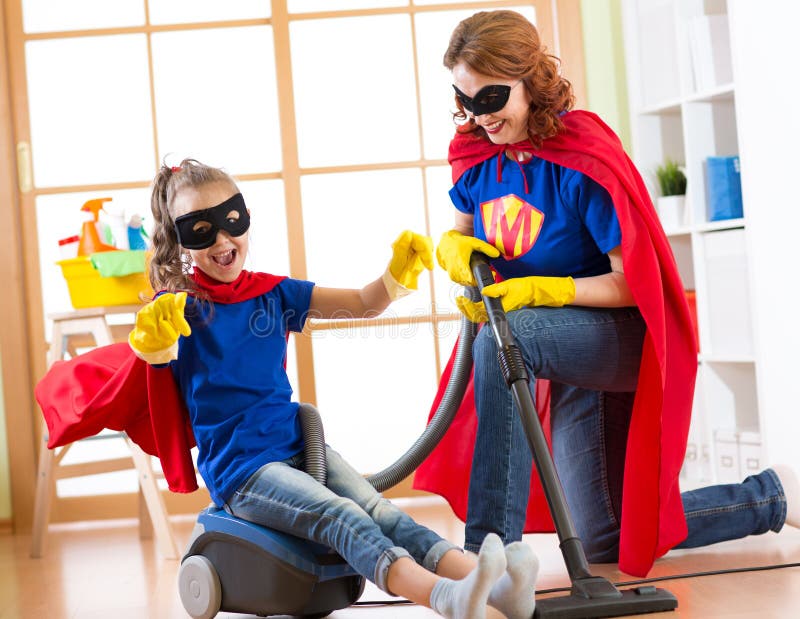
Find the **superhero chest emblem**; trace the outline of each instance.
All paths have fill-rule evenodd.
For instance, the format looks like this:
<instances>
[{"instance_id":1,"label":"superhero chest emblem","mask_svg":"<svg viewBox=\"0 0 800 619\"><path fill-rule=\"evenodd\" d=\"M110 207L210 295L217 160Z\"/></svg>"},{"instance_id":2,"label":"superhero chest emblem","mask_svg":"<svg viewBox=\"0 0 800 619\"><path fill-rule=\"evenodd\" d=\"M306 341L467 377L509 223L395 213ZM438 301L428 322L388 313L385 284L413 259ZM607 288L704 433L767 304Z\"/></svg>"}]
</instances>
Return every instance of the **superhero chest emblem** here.
<instances>
[{"instance_id":1,"label":"superhero chest emblem","mask_svg":"<svg viewBox=\"0 0 800 619\"><path fill-rule=\"evenodd\" d=\"M528 252L534 245L541 229L544 219L544 214L538 209L515 195L511 194L488 201L480 204L481 217L486 236L487 242L497 248L506 259L514 259Z\"/></svg>"}]
</instances>

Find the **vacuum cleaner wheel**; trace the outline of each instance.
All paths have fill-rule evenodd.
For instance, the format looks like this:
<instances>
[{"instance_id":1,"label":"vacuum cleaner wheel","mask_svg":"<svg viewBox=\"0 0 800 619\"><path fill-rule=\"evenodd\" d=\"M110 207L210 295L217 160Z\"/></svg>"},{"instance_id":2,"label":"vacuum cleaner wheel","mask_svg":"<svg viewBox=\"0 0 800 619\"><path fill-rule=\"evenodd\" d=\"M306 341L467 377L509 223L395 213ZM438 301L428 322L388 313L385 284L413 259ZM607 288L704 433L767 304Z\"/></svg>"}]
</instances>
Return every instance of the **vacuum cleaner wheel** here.
<instances>
[{"instance_id":1,"label":"vacuum cleaner wheel","mask_svg":"<svg viewBox=\"0 0 800 619\"><path fill-rule=\"evenodd\" d=\"M216 616L220 609L222 595L222 591L219 578L213 565L207 558L201 555L194 555L185 559L179 568L178 581L179 594L183 605L188 614L194 619L211 619Z\"/></svg>"}]
</instances>

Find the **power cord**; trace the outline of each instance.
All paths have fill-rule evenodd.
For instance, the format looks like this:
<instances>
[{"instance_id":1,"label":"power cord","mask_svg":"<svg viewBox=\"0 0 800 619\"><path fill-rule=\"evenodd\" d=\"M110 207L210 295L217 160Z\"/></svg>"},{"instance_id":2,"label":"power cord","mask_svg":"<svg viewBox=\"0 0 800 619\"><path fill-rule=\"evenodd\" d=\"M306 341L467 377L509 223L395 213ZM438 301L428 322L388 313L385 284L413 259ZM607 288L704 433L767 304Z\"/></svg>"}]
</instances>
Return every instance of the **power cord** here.
<instances>
[{"instance_id":1,"label":"power cord","mask_svg":"<svg viewBox=\"0 0 800 619\"><path fill-rule=\"evenodd\" d=\"M721 570L716 570L672 575L629 581L623 581L612 583L618 587L622 587L646 584L670 580L674 580L707 576L721 575L747 572L751 572L800 567L800 563L787 563L785 564L776 564L764 566L758 566L739 568L732 568ZM571 590L570 586L536 591L536 595L540 595L559 592L566 592Z\"/></svg>"},{"instance_id":2,"label":"power cord","mask_svg":"<svg viewBox=\"0 0 800 619\"><path fill-rule=\"evenodd\" d=\"M624 587L673 580L739 573L791 568L800 567L800 562L795 563L775 564L763 566L756 566L740 568L732 568L721 570L717 570L679 574L628 581L623 581L612 583L617 587ZM415 603L406 599L399 599L397 600L388 600L356 601L352 606L376 606L406 604L411 604ZM561 587L536 591L536 596L554 593L571 591L571 587Z\"/></svg>"}]
</instances>

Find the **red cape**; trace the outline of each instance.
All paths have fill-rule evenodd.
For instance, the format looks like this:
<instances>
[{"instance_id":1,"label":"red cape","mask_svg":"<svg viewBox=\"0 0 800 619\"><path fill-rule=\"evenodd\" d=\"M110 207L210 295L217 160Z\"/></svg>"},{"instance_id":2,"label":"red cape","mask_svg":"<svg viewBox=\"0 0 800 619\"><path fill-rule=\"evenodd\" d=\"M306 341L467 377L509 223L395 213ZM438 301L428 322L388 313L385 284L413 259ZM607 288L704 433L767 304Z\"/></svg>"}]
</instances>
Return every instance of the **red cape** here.
<instances>
[{"instance_id":1,"label":"red cape","mask_svg":"<svg viewBox=\"0 0 800 619\"><path fill-rule=\"evenodd\" d=\"M647 326L638 385L628 437L623 492L619 569L637 576L645 576L656 559L685 538L687 533L678 479L685 452L697 367L697 349L691 318L674 257L642 179L613 131L591 112L575 111L563 115L565 131L544 141L541 149L534 150L530 144L515 144L513 149L528 151L545 160L584 173L604 187L612 198L622 231L622 256L626 279ZM414 487L444 495L460 518L465 519L469 476L476 429L473 394L471 384L458 413L443 441L416 472ZM473 132L458 132L451 144L449 157L455 182L469 168L504 151L508 146L495 145ZM533 475L525 532L553 531L553 527L536 471ZM453 358L442 376L442 385L448 380ZM548 397L537 389L537 402L540 406ZM546 431L549 427L547 411L540 409ZM436 411L442 391L441 387L431 411Z\"/></svg>"},{"instance_id":2,"label":"red cape","mask_svg":"<svg viewBox=\"0 0 800 619\"><path fill-rule=\"evenodd\" d=\"M35 395L48 426L48 448L53 449L96 434L106 428L124 432L147 453L159 457L170 490L174 492L193 492L198 486L190 450L195 443L185 406L169 367L154 368L137 357L126 342L97 348L67 361L56 361L35 388ZM285 278L273 275L244 271L232 284L221 284L195 269L194 278L200 289L205 290L214 303L232 303L253 298L269 291Z\"/></svg>"}]
</instances>

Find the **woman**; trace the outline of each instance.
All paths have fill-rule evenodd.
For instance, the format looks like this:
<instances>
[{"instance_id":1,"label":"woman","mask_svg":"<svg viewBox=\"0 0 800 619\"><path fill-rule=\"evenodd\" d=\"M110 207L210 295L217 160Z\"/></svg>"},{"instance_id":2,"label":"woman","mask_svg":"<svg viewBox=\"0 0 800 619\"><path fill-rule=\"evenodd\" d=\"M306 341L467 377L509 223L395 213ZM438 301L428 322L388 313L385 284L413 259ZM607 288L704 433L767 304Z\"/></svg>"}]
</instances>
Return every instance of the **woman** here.
<instances>
[{"instance_id":1,"label":"woman","mask_svg":"<svg viewBox=\"0 0 800 619\"><path fill-rule=\"evenodd\" d=\"M674 259L642 181L613 132L594 114L571 110L574 99L570 83L559 75L557 59L544 52L535 27L517 12L479 12L457 25L443 60L452 75L459 128L449 150L454 185L449 194L456 208L454 229L444 234L437 249L437 260L457 284L474 284L468 263L472 250L487 253L502 282L484 289L486 295L500 297L534 383L548 381L552 454L576 527L591 562L618 561L623 571L644 576L657 558L673 547L693 547L781 528L786 520L787 501L776 471L769 469L738 484L680 493L678 478L684 455L694 389L697 353L690 317ZM469 483L465 548L475 551L488 533L497 533L506 543L549 524L543 500L528 507L532 455L497 361L497 352L489 329L482 329L474 344L474 406L478 415L475 429L463 405L458 418L476 436ZM466 458L452 457L461 448L456 428L417 473L416 486L449 495L441 477L453 475ZM457 307L473 322L485 321L484 305L459 298ZM459 513L459 497L447 496ZM538 383L539 401L547 401Z\"/></svg>"}]
</instances>

